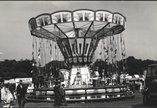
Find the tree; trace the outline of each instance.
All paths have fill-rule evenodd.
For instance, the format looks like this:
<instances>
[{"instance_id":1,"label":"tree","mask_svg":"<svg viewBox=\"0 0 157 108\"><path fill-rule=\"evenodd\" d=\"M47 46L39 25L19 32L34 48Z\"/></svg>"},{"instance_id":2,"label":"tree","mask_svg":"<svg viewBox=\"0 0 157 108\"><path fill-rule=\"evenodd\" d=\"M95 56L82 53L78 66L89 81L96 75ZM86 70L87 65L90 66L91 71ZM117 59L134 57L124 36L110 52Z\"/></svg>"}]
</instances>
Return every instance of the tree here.
<instances>
[{"instance_id":1,"label":"tree","mask_svg":"<svg viewBox=\"0 0 157 108\"><path fill-rule=\"evenodd\" d=\"M157 63L157 61L149 60L148 59L146 60L136 59L135 57L131 56L129 56L129 57L123 60L118 61L117 64L118 68L116 68L116 71L119 72L125 71L123 68L124 65L126 69L126 71L127 73L131 75L138 74L142 75L145 69L146 70L148 66L148 65ZM107 71L113 72L111 71L115 70L111 64L107 64L106 62L101 60L97 60L91 67L92 67L92 71L93 69L94 71L97 66L100 70L103 69L107 69ZM106 66L107 68L104 67Z\"/></svg>"},{"instance_id":2,"label":"tree","mask_svg":"<svg viewBox=\"0 0 157 108\"><path fill-rule=\"evenodd\" d=\"M18 61L14 60L3 60L5 61L1 61L0 64L0 76L4 78L8 77L12 78L23 77L31 77L32 63L32 61L30 60L22 60Z\"/></svg>"}]
</instances>

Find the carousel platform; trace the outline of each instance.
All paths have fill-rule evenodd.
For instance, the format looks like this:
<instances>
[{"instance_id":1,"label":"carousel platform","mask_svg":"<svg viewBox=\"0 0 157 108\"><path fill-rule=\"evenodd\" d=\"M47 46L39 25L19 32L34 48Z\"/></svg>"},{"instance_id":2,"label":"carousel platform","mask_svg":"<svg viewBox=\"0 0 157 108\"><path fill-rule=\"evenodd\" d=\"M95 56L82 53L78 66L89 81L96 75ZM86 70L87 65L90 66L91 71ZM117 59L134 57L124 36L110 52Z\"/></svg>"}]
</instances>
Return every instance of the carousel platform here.
<instances>
[{"instance_id":1,"label":"carousel platform","mask_svg":"<svg viewBox=\"0 0 157 108\"><path fill-rule=\"evenodd\" d=\"M90 87L72 88L65 88L66 98L67 102L87 102L91 101L112 100L126 98L130 98L134 97L134 93L127 88L127 86L121 85L116 85L118 86L112 85L108 86L102 87ZM54 89L52 88L40 88L38 89L34 89L33 93L29 94L27 94L26 98L28 102L53 102L54 100Z\"/></svg>"}]
</instances>

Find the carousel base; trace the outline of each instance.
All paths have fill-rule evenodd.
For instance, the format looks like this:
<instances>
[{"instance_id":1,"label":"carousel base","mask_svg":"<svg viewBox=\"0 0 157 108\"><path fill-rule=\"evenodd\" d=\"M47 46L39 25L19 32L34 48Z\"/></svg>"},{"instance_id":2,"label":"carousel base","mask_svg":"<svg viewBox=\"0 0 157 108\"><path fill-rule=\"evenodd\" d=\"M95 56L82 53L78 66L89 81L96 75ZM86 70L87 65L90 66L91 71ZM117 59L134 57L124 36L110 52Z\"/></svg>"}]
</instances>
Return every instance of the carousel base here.
<instances>
[{"instance_id":1,"label":"carousel base","mask_svg":"<svg viewBox=\"0 0 157 108\"><path fill-rule=\"evenodd\" d=\"M134 93L127 88L127 86L120 85L116 86L115 86L109 85L111 86L101 87L92 87L76 88L65 88L66 97L66 101L69 102L86 102L93 101L110 100L126 98L130 98L134 97ZM54 93L53 88L42 88L38 89L34 89L34 92L30 94L27 94L26 98L28 102L54 102Z\"/></svg>"}]
</instances>

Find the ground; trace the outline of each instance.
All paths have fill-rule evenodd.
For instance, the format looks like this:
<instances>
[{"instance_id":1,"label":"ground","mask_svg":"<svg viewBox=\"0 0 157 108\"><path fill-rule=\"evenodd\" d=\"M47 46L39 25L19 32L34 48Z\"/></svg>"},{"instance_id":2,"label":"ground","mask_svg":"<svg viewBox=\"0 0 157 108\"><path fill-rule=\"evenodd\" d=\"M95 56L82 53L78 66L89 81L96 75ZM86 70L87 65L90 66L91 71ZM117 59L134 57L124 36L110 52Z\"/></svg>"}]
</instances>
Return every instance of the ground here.
<instances>
[{"instance_id":1,"label":"ground","mask_svg":"<svg viewBox=\"0 0 157 108\"><path fill-rule=\"evenodd\" d=\"M66 106L59 106L62 108L103 108L101 107L105 108L103 107L108 108L156 108L157 106L157 105L145 106L143 105L142 100L142 94L138 91L136 91L135 96L133 99L129 99L117 100L105 102L101 102L85 103L68 103L68 105ZM31 102L27 103L26 102L25 108L54 108L53 103L47 102L40 102L36 103ZM17 104L16 104L12 107L16 108L17 106Z\"/></svg>"}]
</instances>

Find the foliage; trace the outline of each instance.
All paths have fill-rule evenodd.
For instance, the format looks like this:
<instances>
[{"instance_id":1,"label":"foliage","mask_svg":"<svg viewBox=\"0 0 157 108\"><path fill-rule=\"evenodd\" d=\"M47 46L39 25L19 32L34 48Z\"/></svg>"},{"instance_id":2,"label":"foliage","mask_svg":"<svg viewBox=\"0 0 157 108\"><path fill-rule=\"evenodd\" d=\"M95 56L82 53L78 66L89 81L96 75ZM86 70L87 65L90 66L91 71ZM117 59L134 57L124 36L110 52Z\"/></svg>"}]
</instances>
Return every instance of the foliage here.
<instances>
[{"instance_id":1,"label":"foliage","mask_svg":"<svg viewBox=\"0 0 157 108\"><path fill-rule=\"evenodd\" d=\"M131 75L138 74L143 74L143 71L148 68L146 67L150 64L154 64L157 63L157 61L149 60L148 59L146 60L137 59L132 56L131 56L126 59L121 61L118 61L117 63L117 67L110 64L107 65L107 62L101 60L97 60L94 64L90 66L92 70L95 70L97 66L98 67L100 72L104 69L104 70L113 71L117 70L119 72L126 71L127 73ZM22 60L18 61L14 60L5 60L0 62L0 79L3 78L9 78L7 79L14 78L31 77L32 77L32 73L33 67L32 65L33 61L29 60L25 59L27 60ZM59 68L65 69L69 69L69 67L63 62L65 61L53 61L45 65L47 66L42 68L46 68L46 72L49 74L50 72L54 72L52 73L57 76L57 69L61 69ZM123 66L125 66L125 70L124 70Z\"/></svg>"},{"instance_id":2,"label":"foliage","mask_svg":"<svg viewBox=\"0 0 157 108\"><path fill-rule=\"evenodd\" d=\"M122 60L117 62L117 68L115 65L107 64L107 62L100 60L98 60L91 66L92 70L95 70L97 66L100 71L103 69L104 69L110 72L117 71L118 73L121 72L125 72L131 75L138 74L142 75L145 69L146 70L148 66L148 65L157 63L157 61L151 60L147 60L149 59L145 60L137 59L132 56L129 57L124 60ZM125 70L124 68L125 66Z\"/></svg>"},{"instance_id":3,"label":"foliage","mask_svg":"<svg viewBox=\"0 0 157 108\"><path fill-rule=\"evenodd\" d=\"M31 77L32 63L32 61L30 60L22 60L18 61L14 60L3 60L5 61L1 61L0 64L0 77L3 78L18 78L27 77Z\"/></svg>"}]
</instances>

